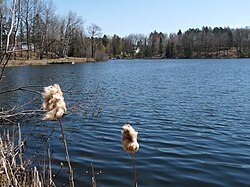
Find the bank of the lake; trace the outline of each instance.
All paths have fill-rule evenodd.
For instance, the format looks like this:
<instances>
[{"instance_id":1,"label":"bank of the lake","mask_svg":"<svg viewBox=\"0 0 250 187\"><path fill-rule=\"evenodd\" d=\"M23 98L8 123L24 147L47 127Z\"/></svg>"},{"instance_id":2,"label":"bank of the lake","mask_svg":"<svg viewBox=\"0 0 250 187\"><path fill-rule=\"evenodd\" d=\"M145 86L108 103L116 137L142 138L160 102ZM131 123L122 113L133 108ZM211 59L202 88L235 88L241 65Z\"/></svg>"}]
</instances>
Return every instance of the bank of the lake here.
<instances>
[{"instance_id":1,"label":"bank of the lake","mask_svg":"<svg viewBox=\"0 0 250 187\"><path fill-rule=\"evenodd\" d=\"M114 58L105 58L102 60L98 60L91 58L86 58L70 57L53 59L49 59L33 60L35 59L27 60L22 59L18 60L9 60L7 67L27 66L41 65L60 64L71 64L80 63L97 62L111 60L173 60L173 59L164 58L160 57L142 58L128 58L130 57L125 58L118 56L120 57ZM207 57L201 58L196 58L186 59L188 60L203 60L208 59L206 60L221 59L242 59L235 56L228 56L230 57L225 57L215 58L217 57L211 58L205 58ZM174 60L185 60L185 59L177 58ZM248 58L243 58L246 59Z\"/></svg>"},{"instance_id":2,"label":"bank of the lake","mask_svg":"<svg viewBox=\"0 0 250 187\"><path fill-rule=\"evenodd\" d=\"M9 60L8 64L6 65L9 67L23 66L38 65L58 64L65 64L70 63L68 64L81 63L91 62L95 62L97 61L92 58L80 58L72 57L69 57L65 58L51 59L33 60L34 59L30 60Z\"/></svg>"}]
</instances>

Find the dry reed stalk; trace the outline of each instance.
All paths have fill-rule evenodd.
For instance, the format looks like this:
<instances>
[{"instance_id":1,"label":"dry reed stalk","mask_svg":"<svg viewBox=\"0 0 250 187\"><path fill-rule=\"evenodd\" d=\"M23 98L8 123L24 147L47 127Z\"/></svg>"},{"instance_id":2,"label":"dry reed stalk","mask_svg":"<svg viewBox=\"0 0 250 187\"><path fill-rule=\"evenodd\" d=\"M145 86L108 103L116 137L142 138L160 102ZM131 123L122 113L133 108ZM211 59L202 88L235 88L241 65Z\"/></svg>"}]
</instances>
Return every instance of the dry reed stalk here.
<instances>
[{"instance_id":1,"label":"dry reed stalk","mask_svg":"<svg viewBox=\"0 0 250 187\"><path fill-rule=\"evenodd\" d=\"M53 183L52 176L51 161L51 155L50 151L50 147L49 145L48 152L49 166L49 186L52 186Z\"/></svg>"},{"instance_id":2,"label":"dry reed stalk","mask_svg":"<svg viewBox=\"0 0 250 187\"><path fill-rule=\"evenodd\" d=\"M5 185L11 185L12 183L15 184L17 183L14 175L13 170L11 166L12 165L9 158L11 157L10 154L10 149L11 147L9 135L9 131L4 131L4 133L3 137L5 137L5 139L2 139L2 137L0 137L0 148L1 156L0 154L1 164L0 162L1 168L1 176L4 176L6 178L4 182Z\"/></svg>"},{"instance_id":3,"label":"dry reed stalk","mask_svg":"<svg viewBox=\"0 0 250 187\"><path fill-rule=\"evenodd\" d=\"M2 139L0 139L1 145L0 150L1 148L1 162L2 168L4 168L5 175L7 179L8 185L10 185L10 181L11 181L9 174L9 172L7 168L7 162L6 164L7 161L5 155L3 151L3 146Z\"/></svg>"},{"instance_id":4,"label":"dry reed stalk","mask_svg":"<svg viewBox=\"0 0 250 187\"><path fill-rule=\"evenodd\" d=\"M0 137L0 186L7 186L20 187L20 186L24 187L28 186L39 187L45 186L46 183L45 180L39 172L35 166L32 172L26 168L25 167L29 161L24 161L23 156L24 152L23 151L24 141L21 140L21 129L19 124L18 129L18 146L15 147L14 142L14 137L10 139L10 133L9 131L5 131L2 136L1 134ZM19 161L18 163L16 162L17 158L16 159L17 156ZM14 128L13 131L13 136L15 136L14 133ZM53 186L55 186L54 184L53 182Z\"/></svg>"},{"instance_id":5,"label":"dry reed stalk","mask_svg":"<svg viewBox=\"0 0 250 187\"><path fill-rule=\"evenodd\" d=\"M15 151L14 149L15 145L14 141L15 143L15 124L13 127L12 135L11 148L10 147L11 151L12 162L14 169L16 166Z\"/></svg>"},{"instance_id":6,"label":"dry reed stalk","mask_svg":"<svg viewBox=\"0 0 250 187\"><path fill-rule=\"evenodd\" d=\"M45 172L46 168L45 170L46 166L46 146L44 146L44 155L43 166L42 170L43 176L43 180L46 180L46 170Z\"/></svg>"},{"instance_id":7,"label":"dry reed stalk","mask_svg":"<svg viewBox=\"0 0 250 187\"><path fill-rule=\"evenodd\" d=\"M92 162L91 164L92 168L92 181L93 187L96 187L97 186L95 174L94 170L94 166Z\"/></svg>"},{"instance_id":8,"label":"dry reed stalk","mask_svg":"<svg viewBox=\"0 0 250 187\"><path fill-rule=\"evenodd\" d=\"M18 125L18 136L19 134L18 138L19 137L18 141L18 145L20 149L19 152L18 156L19 156L20 161L20 165L21 169L25 170L23 166L23 157L22 159L23 153L23 145L22 147L23 143L21 137L21 130L19 122Z\"/></svg>"},{"instance_id":9,"label":"dry reed stalk","mask_svg":"<svg viewBox=\"0 0 250 187\"><path fill-rule=\"evenodd\" d=\"M0 144L1 153L0 157L2 162L2 166L4 169L8 184L17 185L17 179L14 173L15 172L15 168L12 167L13 164L11 162L10 150L11 146L10 147L11 143L9 137L9 131L5 131L4 134L5 140L4 142L0 136Z\"/></svg>"}]
</instances>

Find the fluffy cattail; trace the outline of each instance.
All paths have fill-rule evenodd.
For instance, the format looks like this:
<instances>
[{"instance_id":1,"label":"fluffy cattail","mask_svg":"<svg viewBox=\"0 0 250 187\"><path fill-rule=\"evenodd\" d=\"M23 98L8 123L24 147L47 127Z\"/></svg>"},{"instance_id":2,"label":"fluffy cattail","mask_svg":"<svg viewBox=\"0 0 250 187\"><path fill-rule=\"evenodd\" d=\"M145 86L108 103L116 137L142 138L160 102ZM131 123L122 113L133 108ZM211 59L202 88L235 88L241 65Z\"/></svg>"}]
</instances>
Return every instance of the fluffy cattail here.
<instances>
[{"instance_id":1,"label":"fluffy cattail","mask_svg":"<svg viewBox=\"0 0 250 187\"><path fill-rule=\"evenodd\" d=\"M122 133L122 141L123 149L128 152L135 152L139 149L139 145L137 141L137 138L138 132L136 132L130 124L126 124L121 128L123 128Z\"/></svg>"},{"instance_id":2,"label":"fluffy cattail","mask_svg":"<svg viewBox=\"0 0 250 187\"><path fill-rule=\"evenodd\" d=\"M43 105L42 105L44 110L48 110L47 111L43 118L45 120L55 120L62 116L66 111L66 105L64 101L63 94L59 85L58 84L54 84L47 87L44 87L43 98L44 98Z\"/></svg>"}]
</instances>

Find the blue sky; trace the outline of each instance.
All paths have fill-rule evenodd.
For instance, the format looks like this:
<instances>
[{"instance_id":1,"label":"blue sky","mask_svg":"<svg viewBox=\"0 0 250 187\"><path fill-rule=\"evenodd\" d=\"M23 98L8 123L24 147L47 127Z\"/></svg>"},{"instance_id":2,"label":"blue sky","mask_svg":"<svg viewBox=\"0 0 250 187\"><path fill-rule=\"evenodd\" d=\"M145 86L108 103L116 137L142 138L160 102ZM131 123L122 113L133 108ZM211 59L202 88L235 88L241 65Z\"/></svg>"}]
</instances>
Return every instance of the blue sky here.
<instances>
[{"instance_id":1,"label":"blue sky","mask_svg":"<svg viewBox=\"0 0 250 187\"><path fill-rule=\"evenodd\" d=\"M147 35L154 30L168 34L172 32L176 33L180 28L183 32L190 28L200 28L203 26L209 26L214 27L218 26L234 28L242 28L250 25L250 0L168 0L53 0L56 7L56 14L63 16L67 15L70 10L77 13L85 21L84 26L86 27L94 23L102 28L102 33L112 36L112 35L116 34L120 36L126 36L132 33L141 33Z\"/></svg>"}]
</instances>

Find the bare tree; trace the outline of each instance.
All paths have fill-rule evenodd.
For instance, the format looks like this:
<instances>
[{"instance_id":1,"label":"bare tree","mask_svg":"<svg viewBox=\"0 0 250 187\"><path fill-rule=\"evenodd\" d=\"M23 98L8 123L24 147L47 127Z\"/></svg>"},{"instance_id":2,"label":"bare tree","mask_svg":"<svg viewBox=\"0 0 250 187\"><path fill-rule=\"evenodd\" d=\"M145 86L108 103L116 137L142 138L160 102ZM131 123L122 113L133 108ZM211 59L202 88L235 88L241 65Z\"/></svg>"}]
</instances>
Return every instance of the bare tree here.
<instances>
[{"instance_id":1,"label":"bare tree","mask_svg":"<svg viewBox=\"0 0 250 187\"><path fill-rule=\"evenodd\" d=\"M0 61L0 66L1 70L0 75L0 82L3 78L3 74L6 66L9 60L11 55L15 50L15 41L17 30L16 28L18 27L19 19L16 19L16 10L18 7L18 18L20 14L20 0L13 0L12 5L11 9L10 7L11 13L11 22L9 30L7 36L6 40L6 44L4 53L1 58ZM12 36L12 45L10 45L10 42Z\"/></svg>"},{"instance_id":2,"label":"bare tree","mask_svg":"<svg viewBox=\"0 0 250 187\"><path fill-rule=\"evenodd\" d=\"M55 15L55 7L53 3L53 1L49 1L47 4L45 11L45 51L48 59L49 57L49 52L53 51L51 47L55 42L57 37L58 39L59 37L59 32L57 32L59 28L59 23Z\"/></svg>"},{"instance_id":3,"label":"bare tree","mask_svg":"<svg viewBox=\"0 0 250 187\"><path fill-rule=\"evenodd\" d=\"M29 14L30 0L25 0L25 20L26 36L26 42L28 50L27 60L28 59L30 59L30 33L29 18Z\"/></svg>"},{"instance_id":4,"label":"bare tree","mask_svg":"<svg viewBox=\"0 0 250 187\"><path fill-rule=\"evenodd\" d=\"M61 31L63 32L63 39L62 37L63 43L62 55L63 57L67 56L68 53L70 40L75 30L80 29L83 23L83 22L81 17L77 17L77 14L70 11L66 19L67 20L63 20L62 25L65 25L61 27ZM66 26L65 24L63 23L66 23Z\"/></svg>"},{"instance_id":5,"label":"bare tree","mask_svg":"<svg viewBox=\"0 0 250 187\"><path fill-rule=\"evenodd\" d=\"M58 26L59 24L54 13L55 11L55 7L53 3L53 1L49 1L43 5L43 12L44 13L40 14L39 21L39 25L36 25L39 27L40 37L40 45L39 43L40 49L39 48L40 54L40 59L42 59L44 54L46 54L46 58L49 58L49 52L53 51L52 50L51 46L59 36L57 36L57 31L59 27Z\"/></svg>"},{"instance_id":6,"label":"bare tree","mask_svg":"<svg viewBox=\"0 0 250 187\"><path fill-rule=\"evenodd\" d=\"M94 24L92 24L87 28L88 32L89 36L90 34L91 40L91 57L94 58L95 54L96 42L95 37L100 37L102 33L101 32L102 29L98 26Z\"/></svg>"}]
</instances>

